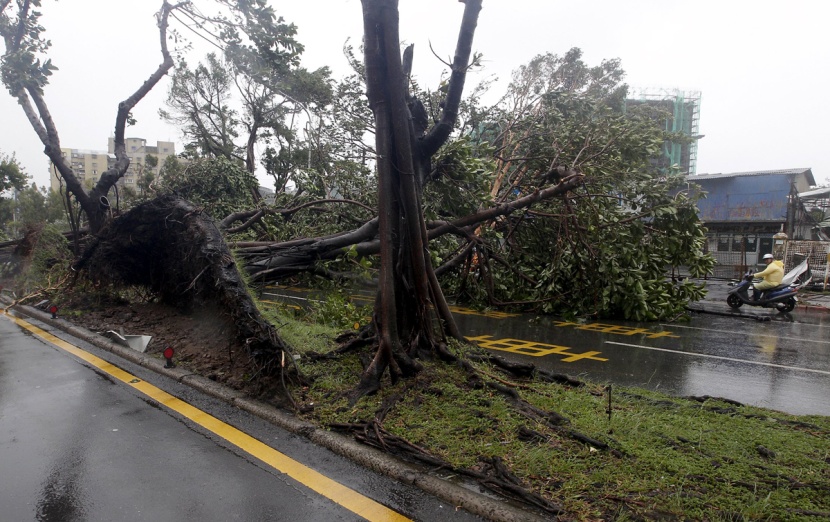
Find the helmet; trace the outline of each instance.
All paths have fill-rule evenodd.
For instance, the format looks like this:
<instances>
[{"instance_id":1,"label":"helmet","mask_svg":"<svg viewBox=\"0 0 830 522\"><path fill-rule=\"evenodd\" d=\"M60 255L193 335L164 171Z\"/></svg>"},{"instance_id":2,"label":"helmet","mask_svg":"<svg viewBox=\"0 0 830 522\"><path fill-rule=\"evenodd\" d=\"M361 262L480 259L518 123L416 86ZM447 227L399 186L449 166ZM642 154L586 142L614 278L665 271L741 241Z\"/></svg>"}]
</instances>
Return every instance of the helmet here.
<instances>
[{"instance_id":1,"label":"helmet","mask_svg":"<svg viewBox=\"0 0 830 522\"><path fill-rule=\"evenodd\" d=\"M773 255L768 253L769 254L765 254L762 259L765 260L769 259L773 259L774 257Z\"/></svg>"}]
</instances>

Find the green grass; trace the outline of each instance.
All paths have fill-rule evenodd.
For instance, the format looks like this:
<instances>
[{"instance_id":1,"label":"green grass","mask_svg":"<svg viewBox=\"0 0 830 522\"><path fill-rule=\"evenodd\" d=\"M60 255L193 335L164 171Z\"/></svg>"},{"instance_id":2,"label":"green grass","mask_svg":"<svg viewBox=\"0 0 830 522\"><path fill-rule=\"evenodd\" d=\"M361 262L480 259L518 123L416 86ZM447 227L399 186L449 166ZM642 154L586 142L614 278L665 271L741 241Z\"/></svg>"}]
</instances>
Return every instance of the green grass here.
<instances>
[{"instance_id":1,"label":"green grass","mask_svg":"<svg viewBox=\"0 0 830 522\"><path fill-rule=\"evenodd\" d=\"M315 405L304 417L324 428L336 423L358 423L373 420L386 399L403 394L382 422L384 430L419 446L456 469L481 469L482 458L499 457L529 490L565 508L565 520L815 520L830 518L830 417L789 415L747 406L736 406L713 399L702 403L645 390L613 386L613 408L610 422L606 411L608 400L604 383L588 383L580 388L517 379L487 364L475 363L482 380L508 382L530 405L568 417L570 424L556 428L521 414L507 396L489 387L472 387L464 370L453 364L425 360L422 373L393 385L386 380L380 392L350 405L345 395L357 385L363 367L356 352L336 359L314 361L303 354L331 352L335 347L332 339L342 330L309 322L314 315L285 306L259 306L277 328L280 336L300 353L299 368L311 383L307 389L294 391L302 406ZM610 450L584 444L567 434L576 431L609 446ZM520 428L529 428L543 435L543 441L520 440ZM454 346L459 355L479 348ZM347 310L341 315L352 322L353 310ZM337 320L337 306L330 306L330 316ZM775 454L763 456L761 447ZM810 512L825 514L821 517L810 517Z\"/></svg>"},{"instance_id":2,"label":"green grass","mask_svg":"<svg viewBox=\"0 0 830 522\"><path fill-rule=\"evenodd\" d=\"M504 395L487 387L475 389L469 386L466 374L454 365L428 360L421 375L392 386L388 381L378 394L364 398L351 407L344 396L357 384L362 367L356 354L338 359L313 362L301 358L300 367L314 381L306 393L306 402L316 406L306 417L324 427L334 423L364 422L373 419L384 400L411 387L383 421L385 430L427 450L458 468L475 468L483 457L499 457L529 489L564 507L574 520L604 519L733 520L810 520L806 512L830 513L830 418L818 416L797 417L749 406L736 406L715 400L702 403L639 389L613 388L613 408L610 423L606 412L607 396L604 385L592 384L577 388L515 379L488 365L476 365L486 381L493 376L516 385L523 399L540 409L565 415L571 422L567 427L608 445L615 452L591 447L568 436L562 431L521 415ZM333 349L334 330L283 319L281 333L293 345L320 352ZM535 430L548 438L542 442L524 442L517 437L521 426ZM759 446L775 453L774 457L761 455Z\"/></svg>"}]
</instances>

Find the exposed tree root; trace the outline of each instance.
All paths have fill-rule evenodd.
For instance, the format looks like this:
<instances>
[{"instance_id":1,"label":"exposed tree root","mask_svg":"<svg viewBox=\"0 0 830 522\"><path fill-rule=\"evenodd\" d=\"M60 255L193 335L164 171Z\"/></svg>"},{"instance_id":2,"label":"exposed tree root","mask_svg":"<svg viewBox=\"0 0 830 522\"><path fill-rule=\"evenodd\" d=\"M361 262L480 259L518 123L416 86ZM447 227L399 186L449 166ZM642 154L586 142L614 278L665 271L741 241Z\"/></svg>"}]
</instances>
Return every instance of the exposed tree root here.
<instances>
[{"instance_id":1,"label":"exposed tree root","mask_svg":"<svg viewBox=\"0 0 830 522\"><path fill-rule=\"evenodd\" d=\"M361 328L359 332L347 331L335 338L335 342L341 344L335 353L340 355L368 346L378 346L377 334L372 323Z\"/></svg>"},{"instance_id":2,"label":"exposed tree root","mask_svg":"<svg viewBox=\"0 0 830 522\"><path fill-rule=\"evenodd\" d=\"M473 361L484 362L488 362L509 373L517 377L534 378L539 379L545 382L552 382L577 387L585 386L585 383L564 374L558 374L539 368L532 364L528 363L515 363L507 360L502 357L490 354L470 354L466 357Z\"/></svg>"},{"instance_id":3,"label":"exposed tree root","mask_svg":"<svg viewBox=\"0 0 830 522\"><path fill-rule=\"evenodd\" d=\"M372 420L367 422L331 424L331 428L351 433L359 442L379 448L384 451L440 469L445 469L472 479L492 491L509 498L520 501L552 514L562 514L561 507L530 491L510 472L499 458L480 457L480 463L473 469L458 469L421 447L388 432L382 426L389 413L411 390L423 388L424 384L413 381L407 383L401 390L385 399ZM560 436L580 442L598 450L604 450L621 459L624 455L604 442L588 436L569 427L570 421L565 417L555 412L542 410L522 399L517 389L530 387L496 377L474 367L471 361L488 362L518 378L538 378L550 382L558 382L568 386L584 386L581 381L548 372L540 373L534 365L513 364L499 357L482 354L469 354L460 360L447 349L447 354L465 370L468 376L468 384L475 388L488 387L506 396L515 410L532 421L546 426ZM354 351L361 347L367 347L374 352L376 344L367 341L372 338L364 332L341 336L342 345L334 354L319 356L323 358L335 358ZM364 378L356 389L346 395L352 404L363 395L376 392L380 387L380 376L372 374L373 378L364 383L367 372L363 371ZM518 434L520 440L536 443L551 443L551 437L522 426ZM374 359L370 362L369 357L365 357L364 368L370 368Z\"/></svg>"},{"instance_id":4,"label":"exposed tree root","mask_svg":"<svg viewBox=\"0 0 830 522\"><path fill-rule=\"evenodd\" d=\"M534 421L542 423L561 435L583 443L599 450L606 450L616 457L623 457L623 453L618 450L612 448L607 444L570 428L565 427L570 424L570 420L556 412L541 410L522 399L514 384L500 380L483 383L488 387L500 392L508 398L516 411ZM496 363L500 367L505 368L512 371L515 367L520 375L532 377L536 370L534 365L516 365L494 356L473 356L468 357L472 359L483 360ZM480 374L491 377L485 373L475 369L468 362L462 365L476 384L480 381ZM573 379L567 378L563 381L570 385ZM582 385L583 383L576 381L577 385Z\"/></svg>"},{"instance_id":5,"label":"exposed tree root","mask_svg":"<svg viewBox=\"0 0 830 522\"><path fill-rule=\"evenodd\" d=\"M293 361L289 346L281 340L273 326L261 316L251 297L220 231L212 219L187 202L173 196L164 196L138 206L107 224L95 238L72 269L86 271L93 281L105 284L148 288L163 302L185 310L191 310L207 302L216 303L221 313L227 314L235 326L237 338L257 360L261 371L283 373L292 369ZM290 374L297 376L296 367Z\"/></svg>"},{"instance_id":6,"label":"exposed tree root","mask_svg":"<svg viewBox=\"0 0 830 522\"><path fill-rule=\"evenodd\" d=\"M522 502L554 515L563 514L564 510L558 505L532 492L514 475L509 471L500 458L479 457L480 463L477 469L456 468L440 458L433 455L423 448L386 431L376 419L366 423L345 424L341 423L329 425L334 429L351 433L360 442L378 448L406 459L423 463L438 469L446 470L473 479L482 486L505 497Z\"/></svg>"},{"instance_id":7,"label":"exposed tree root","mask_svg":"<svg viewBox=\"0 0 830 522\"><path fill-rule=\"evenodd\" d=\"M736 406L740 407L745 405L737 401L725 398L709 396L710 395L704 395L702 396L689 396L683 397L689 400L702 403L706 402L710 400L715 400Z\"/></svg>"}]
</instances>

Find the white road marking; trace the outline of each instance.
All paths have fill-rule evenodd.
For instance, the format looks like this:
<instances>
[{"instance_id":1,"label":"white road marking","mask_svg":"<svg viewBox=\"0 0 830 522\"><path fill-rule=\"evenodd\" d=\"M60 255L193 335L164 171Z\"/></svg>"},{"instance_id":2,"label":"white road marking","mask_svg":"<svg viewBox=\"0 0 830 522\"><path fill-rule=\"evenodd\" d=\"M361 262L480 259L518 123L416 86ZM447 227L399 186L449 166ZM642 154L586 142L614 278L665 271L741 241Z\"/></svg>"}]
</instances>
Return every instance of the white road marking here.
<instances>
[{"instance_id":1,"label":"white road marking","mask_svg":"<svg viewBox=\"0 0 830 522\"><path fill-rule=\"evenodd\" d=\"M661 324L660 326L671 328L678 328L700 330L702 331L713 332L742 335L750 335L754 337L768 337L778 339L824 344L830 344L830 341L826 341L811 339L799 338L782 336L770 334L761 334L754 331L750 332L742 332L731 330L722 330L699 327L685 326L670 324Z\"/></svg>"},{"instance_id":2,"label":"white road marking","mask_svg":"<svg viewBox=\"0 0 830 522\"><path fill-rule=\"evenodd\" d=\"M819 370L808 368L788 366L784 365L727 357L696 353L639 345L608 341L604 341L607 344L630 347L678 354L696 357L715 359L749 364L763 366L779 368L798 371L802 371L826 375L830 375L830 371Z\"/></svg>"}]
</instances>

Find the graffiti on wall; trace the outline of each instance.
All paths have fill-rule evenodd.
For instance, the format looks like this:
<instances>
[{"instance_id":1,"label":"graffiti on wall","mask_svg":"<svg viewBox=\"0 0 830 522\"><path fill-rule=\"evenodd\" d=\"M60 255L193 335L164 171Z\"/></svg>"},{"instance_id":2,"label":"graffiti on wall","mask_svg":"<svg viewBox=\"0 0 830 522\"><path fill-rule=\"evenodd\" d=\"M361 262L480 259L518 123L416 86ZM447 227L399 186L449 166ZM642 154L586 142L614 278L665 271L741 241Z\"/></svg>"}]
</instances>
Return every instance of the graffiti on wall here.
<instances>
[{"instance_id":1,"label":"graffiti on wall","mask_svg":"<svg viewBox=\"0 0 830 522\"><path fill-rule=\"evenodd\" d=\"M705 183L701 182L702 186L708 193L707 197L698 202L701 219L705 221L782 221L786 218L789 193L790 189L788 180L781 176L765 176L746 178L732 178L721 180L710 180Z\"/></svg>"}]
</instances>

